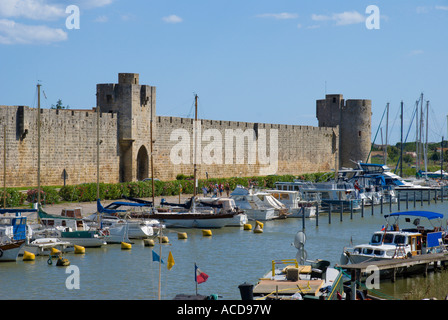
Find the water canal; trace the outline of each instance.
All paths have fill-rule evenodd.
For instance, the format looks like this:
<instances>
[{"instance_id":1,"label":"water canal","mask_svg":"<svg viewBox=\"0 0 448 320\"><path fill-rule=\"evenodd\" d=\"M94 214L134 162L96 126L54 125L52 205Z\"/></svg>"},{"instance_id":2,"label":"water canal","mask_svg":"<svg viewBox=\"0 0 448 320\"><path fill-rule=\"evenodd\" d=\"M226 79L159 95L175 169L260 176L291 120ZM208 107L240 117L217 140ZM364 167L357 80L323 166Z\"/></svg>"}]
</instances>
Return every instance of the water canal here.
<instances>
[{"instance_id":1,"label":"water canal","mask_svg":"<svg viewBox=\"0 0 448 320\"><path fill-rule=\"evenodd\" d=\"M188 238L180 241L173 230L168 230L169 244L162 244L162 259L166 262L162 265L161 282L161 299L172 299L177 294L195 294L194 263L210 277L206 282L198 285L198 293L206 295L217 294L225 300L241 299L238 286L244 282L254 283L270 269L272 259L294 259L297 251L292 244L296 233L304 228L302 219L289 219L264 222L264 232L260 234L234 227L212 230L212 237L203 237L201 230L187 229L178 231L187 232ZM121 250L120 245L108 245L102 248L87 248L86 253L81 255L70 253L65 255L71 263L71 268L47 264L47 257L36 257L36 261L26 262L20 258L15 262L0 263L0 299L39 299L43 300L66 299L100 300L118 299L133 300L158 298L158 285L159 263L152 261L152 249L159 253L159 245L147 248L142 241L136 240L131 250ZM327 214L321 214L318 220L314 218L305 220L305 231L307 238L305 245L308 259L323 259L330 260L332 264L339 263L341 252L344 246L348 246L351 240L355 244L368 242L372 232L377 230L385 223L384 214L389 213L389 205L384 205L382 214L379 206L375 208L373 215L370 207L366 207L363 216L359 210L352 215L348 212L343 214L333 213L330 221ZM399 280L395 283L385 283L381 289L386 294L400 299L414 282L406 279ZM408 210L423 210L443 213L448 212L448 199L443 202L410 205ZM169 251L171 251L176 264L171 270L167 270L166 263ZM397 211L397 205L393 205L391 211ZM407 209L402 202L401 211ZM426 281L432 281L433 277L428 277Z\"/></svg>"}]
</instances>

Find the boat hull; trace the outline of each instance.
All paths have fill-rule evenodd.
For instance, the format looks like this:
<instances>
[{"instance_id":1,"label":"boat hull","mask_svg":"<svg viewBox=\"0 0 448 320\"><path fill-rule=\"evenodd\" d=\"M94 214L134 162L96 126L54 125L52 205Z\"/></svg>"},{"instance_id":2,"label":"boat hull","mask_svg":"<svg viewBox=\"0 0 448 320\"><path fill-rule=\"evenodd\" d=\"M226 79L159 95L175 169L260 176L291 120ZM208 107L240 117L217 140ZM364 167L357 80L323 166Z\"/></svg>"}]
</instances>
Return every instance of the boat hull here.
<instances>
[{"instance_id":1,"label":"boat hull","mask_svg":"<svg viewBox=\"0 0 448 320\"><path fill-rule=\"evenodd\" d=\"M154 214L154 218L164 223L166 227L191 228L220 228L224 227L234 218L235 214L212 214L190 213L179 213L174 212L170 213L158 213Z\"/></svg>"},{"instance_id":2,"label":"boat hull","mask_svg":"<svg viewBox=\"0 0 448 320\"><path fill-rule=\"evenodd\" d=\"M264 209L260 210L254 209L243 209L245 214L246 214L248 219L254 221L265 221L272 220L277 218L279 217L275 214L275 210L274 208L270 208L268 209Z\"/></svg>"},{"instance_id":3,"label":"boat hull","mask_svg":"<svg viewBox=\"0 0 448 320\"><path fill-rule=\"evenodd\" d=\"M287 216L289 217L287 218L303 218L303 216L304 214L306 219L307 218L314 217L316 214L316 207L314 206L308 206L310 207L306 207L294 208L290 209L291 214Z\"/></svg>"},{"instance_id":4,"label":"boat hull","mask_svg":"<svg viewBox=\"0 0 448 320\"><path fill-rule=\"evenodd\" d=\"M61 232L61 240L69 242L75 245L77 245L90 248L95 247L100 247L106 244L106 240L101 236L99 236L96 232L92 231L74 231L72 232Z\"/></svg>"},{"instance_id":5,"label":"boat hull","mask_svg":"<svg viewBox=\"0 0 448 320\"><path fill-rule=\"evenodd\" d=\"M16 261L20 251L25 244L25 240L20 240L18 241L14 241L10 243L0 245L0 262L7 262Z\"/></svg>"}]
</instances>

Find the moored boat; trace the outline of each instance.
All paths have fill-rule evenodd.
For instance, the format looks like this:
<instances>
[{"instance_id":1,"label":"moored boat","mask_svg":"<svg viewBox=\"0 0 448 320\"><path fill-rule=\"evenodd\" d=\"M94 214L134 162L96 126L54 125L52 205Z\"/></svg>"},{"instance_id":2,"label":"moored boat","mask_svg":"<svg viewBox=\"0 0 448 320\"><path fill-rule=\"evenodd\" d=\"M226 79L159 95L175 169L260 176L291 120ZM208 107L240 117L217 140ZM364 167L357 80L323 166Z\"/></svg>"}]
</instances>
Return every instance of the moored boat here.
<instances>
[{"instance_id":1,"label":"moored boat","mask_svg":"<svg viewBox=\"0 0 448 320\"><path fill-rule=\"evenodd\" d=\"M22 215L22 213L37 212L33 209L0 209L0 262L15 261L27 240L27 232L26 228L27 222L27 217Z\"/></svg>"},{"instance_id":2,"label":"moored boat","mask_svg":"<svg viewBox=\"0 0 448 320\"><path fill-rule=\"evenodd\" d=\"M421 255L444 252L446 249L446 232L441 225L441 221L443 214L425 211L410 211L406 212L399 212L386 215L387 225L378 231L374 232L369 243L344 248L341 257L341 265L345 265L349 262L353 264L375 261L398 259L406 259ZM412 223L410 227L400 228L399 221L399 217L405 217L405 223ZM402 270L408 272L418 271L411 268L411 269ZM395 220L392 222L388 221L391 217ZM427 223L421 223L423 217ZM437 226L434 225L433 221L438 221Z\"/></svg>"}]
</instances>

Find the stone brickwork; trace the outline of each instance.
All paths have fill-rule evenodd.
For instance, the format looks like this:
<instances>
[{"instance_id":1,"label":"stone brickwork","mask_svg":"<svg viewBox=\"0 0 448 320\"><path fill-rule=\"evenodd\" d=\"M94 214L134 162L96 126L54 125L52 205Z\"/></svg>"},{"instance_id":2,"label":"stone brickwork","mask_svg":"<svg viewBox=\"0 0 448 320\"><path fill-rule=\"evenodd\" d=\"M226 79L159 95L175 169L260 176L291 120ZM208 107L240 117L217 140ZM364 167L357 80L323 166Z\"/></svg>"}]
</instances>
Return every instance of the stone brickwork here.
<instances>
[{"instance_id":1,"label":"stone brickwork","mask_svg":"<svg viewBox=\"0 0 448 320\"><path fill-rule=\"evenodd\" d=\"M68 177L66 180L66 184L76 184L88 182L95 182L97 178L97 147L97 115L91 110L63 110L41 109L41 138L40 167L41 185L64 185L63 172L65 168ZM0 185L3 186L4 125L6 123L6 187L37 186L38 151L37 126L37 108L30 108L26 106L0 106L0 154L1 164ZM116 114L108 114L102 113L100 119L100 162L101 182L116 182L118 178L118 152L116 136L117 130L117 119Z\"/></svg>"},{"instance_id":2,"label":"stone brickwork","mask_svg":"<svg viewBox=\"0 0 448 320\"><path fill-rule=\"evenodd\" d=\"M320 128L308 126L288 125L212 120L197 120L200 124L200 139L196 139L199 152L196 154L197 176L202 179L214 177L253 176L275 174L279 175L329 171L334 168L337 145L337 128ZM169 117L157 117L158 134L156 138L155 177L162 179L174 179L177 174L193 175L194 158L194 120L189 118Z\"/></svg>"},{"instance_id":3,"label":"stone brickwork","mask_svg":"<svg viewBox=\"0 0 448 320\"><path fill-rule=\"evenodd\" d=\"M156 115L156 87L139 84L139 75L134 73L119 73L117 83L97 84L97 105L100 111L100 181L110 183L141 180L151 176L151 125L153 135L154 175L161 180L174 180L178 174L192 175L196 158L198 178L269 175L299 174L315 172L327 172L336 168L343 159L365 153L370 142L370 112L371 104L369 100L347 100L345 105L341 95L327 96L325 102L317 100L317 115L320 127L200 119L194 127L194 119ZM96 108L89 110L63 110L41 109L41 185L63 185L63 174L64 168L68 175L67 184L76 184L88 182L96 182L97 126ZM0 106L0 159L3 169L3 129L6 124L7 187L37 186L37 109L24 106ZM347 142L342 136L358 136ZM353 155L348 150L360 150ZM341 150L347 154L340 155ZM3 185L3 174L0 179Z\"/></svg>"},{"instance_id":4,"label":"stone brickwork","mask_svg":"<svg viewBox=\"0 0 448 320\"><path fill-rule=\"evenodd\" d=\"M344 100L342 94L328 94L325 99L317 100L316 105L316 114L318 121L320 127L339 127L339 145L340 147L338 160L339 164L337 167L355 167L356 161L366 161L371 148L371 100L361 99L354 99Z\"/></svg>"}]
</instances>

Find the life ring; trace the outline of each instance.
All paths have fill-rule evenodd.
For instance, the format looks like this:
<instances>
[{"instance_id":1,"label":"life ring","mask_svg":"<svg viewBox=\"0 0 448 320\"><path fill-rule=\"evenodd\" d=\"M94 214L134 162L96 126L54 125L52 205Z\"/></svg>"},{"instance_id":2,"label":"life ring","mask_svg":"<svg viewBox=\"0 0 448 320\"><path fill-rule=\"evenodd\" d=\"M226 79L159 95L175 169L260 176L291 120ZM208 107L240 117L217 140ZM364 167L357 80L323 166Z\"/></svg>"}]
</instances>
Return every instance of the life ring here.
<instances>
[{"instance_id":1,"label":"life ring","mask_svg":"<svg viewBox=\"0 0 448 320\"><path fill-rule=\"evenodd\" d=\"M3 251L4 250L0 249L0 257L4 256L3 255Z\"/></svg>"}]
</instances>

